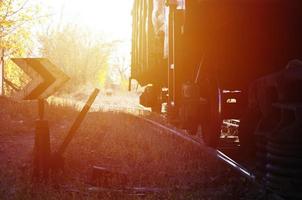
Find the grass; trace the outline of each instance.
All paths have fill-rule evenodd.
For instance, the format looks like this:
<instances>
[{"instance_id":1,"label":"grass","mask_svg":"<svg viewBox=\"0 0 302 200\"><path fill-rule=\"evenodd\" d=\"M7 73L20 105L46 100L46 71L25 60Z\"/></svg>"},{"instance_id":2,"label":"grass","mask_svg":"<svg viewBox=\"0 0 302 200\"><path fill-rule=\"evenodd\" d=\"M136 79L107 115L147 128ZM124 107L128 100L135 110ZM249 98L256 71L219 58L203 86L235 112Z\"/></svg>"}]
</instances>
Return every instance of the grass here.
<instances>
[{"instance_id":1,"label":"grass","mask_svg":"<svg viewBox=\"0 0 302 200\"><path fill-rule=\"evenodd\" d=\"M243 197L251 186L219 162L191 144L178 138L169 136L162 131L151 126L126 113L114 112L90 112L77 132L64 155L66 159L65 172L59 176L60 180L58 184L51 183L39 185L31 183L31 168L35 121L37 114L35 102L16 103L2 98L0 102L1 106L0 111L1 138L0 159L0 199L142 199L238 199ZM129 182L126 186L145 187L153 187L167 189L165 192L148 194L143 197L122 192L122 193L111 190L99 192L88 190L91 186L86 183L90 180L92 165L106 166L120 170L128 174ZM53 152L59 147L75 118L78 112L73 106L47 105L45 111L45 118L50 122L51 146Z\"/></svg>"}]
</instances>

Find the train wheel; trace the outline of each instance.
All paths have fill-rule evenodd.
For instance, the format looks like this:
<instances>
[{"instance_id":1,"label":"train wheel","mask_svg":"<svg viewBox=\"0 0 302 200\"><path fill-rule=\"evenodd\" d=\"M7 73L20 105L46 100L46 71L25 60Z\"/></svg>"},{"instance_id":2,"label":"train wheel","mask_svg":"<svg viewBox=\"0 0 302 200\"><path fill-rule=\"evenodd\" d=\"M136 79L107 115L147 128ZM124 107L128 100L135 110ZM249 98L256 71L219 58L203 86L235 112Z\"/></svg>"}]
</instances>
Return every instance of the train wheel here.
<instances>
[{"instance_id":1,"label":"train wheel","mask_svg":"<svg viewBox=\"0 0 302 200\"><path fill-rule=\"evenodd\" d=\"M153 86L147 86L144 91L142 95L140 97L140 104L146 107L150 107L152 111L152 112L161 113L162 106L161 89L161 88L162 87L154 85L156 86L151 85Z\"/></svg>"},{"instance_id":2,"label":"train wheel","mask_svg":"<svg viewBox=\"0 0 302 200\"><path fill-rule=\"evenodd\" d=\"M218 146L221 130L222 119L221 118L221 92L216 81L208 79L207 79L202 82L201 92L201 96L205 99L205 103L202 107L202 120L201 118L202 133L203 139L206 144L212 147L216 147Z\"/></svg>"},{"instance_id":3,"label":"train wheel","mask_svg":"<svg viewBox=\"0 0 302 200\"><path fill-rule=\"evenodd\" d=\"M179 115L181 126L188 131L189 134L193 135L197 134L198 127L200 122L200 86L194 83L187 82L182 84L181 93L181 101L179 111Z\"/></svg>"},{"instance_id":4,"label":"train wheel","mask_svg":"<svg viewBox=\"0 0 302 200\"><path fill-rule=\"evenodd\" d=\"M189 134L194 135L198 134L197 133L198 127L199 126L198 111L199 109L197 105L193 104L185 104L181 106L179 110L180 124L181 128L182 128L187 130Z\"/></svg>"}]
</instances>

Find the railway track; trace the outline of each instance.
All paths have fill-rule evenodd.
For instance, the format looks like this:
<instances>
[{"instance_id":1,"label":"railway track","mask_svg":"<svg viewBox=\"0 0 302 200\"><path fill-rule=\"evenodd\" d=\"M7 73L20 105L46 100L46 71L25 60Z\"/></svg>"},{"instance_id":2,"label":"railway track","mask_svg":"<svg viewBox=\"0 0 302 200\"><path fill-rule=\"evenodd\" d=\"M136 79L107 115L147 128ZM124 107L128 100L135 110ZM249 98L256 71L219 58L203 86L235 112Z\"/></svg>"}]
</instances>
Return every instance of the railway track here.
<instances>
[{"instance_id":1,"label":"railway track","mask_svg":"<svg viewBox=\"0 0 302 200\"><path fill-rule=\"evenodd\" d=\"M147 110L140 106L126 107L128 106L118 106L114 104L107 105L105 106L97 103L93 106L94 110L112 111L112 110L116 111L125 112L130 114L147 123L151 124L154 128L159 129L165 130L165 132L182 139L192 144L201 148L209 154L215 157L223 162L250 180L255 180L255 176L253 172L234 159L232 155L235 155L239 149L238 148L238 142L234 142L236 139L236 137L221 137L222 145L217 149L215 149L207 146L203 141L201 137L189 135L185 130L178 129L173 126L168 125L162 121L158 120L151 119L145 116L150 116L151 112ZM60 103L66 105L77 105L82 103L82 102L74 100L58 98L53 98L52 102ZM238 128L239 124L239 120L230 120L226 121L225 120L223 125L228 127L232 126L233 127ZM165 117L160 116L161 120Z\"/></svg>"},{"instance_id":2,"label":"railway track","mask_svg":"<svg viewBox=\"0 0 302 200\"><path fill-rule=\"evenodd\" d=\"M288 199L280 193L275 193L275 191L268 188L264 185L267 185L267 181L269 181L266 176L260 178L255 174L256 170L256 166L251 163L255 163L255 160L249 160L252 162L242 162L250 159L245 157L240 159L236 154L240 156L240 150L237 142L233 142L231 146L229 140L223 137L220 138L221 142L218 148L216 149L207 146L203 141L201 137L189 135L186 131L176 128L166 123L162 122L143 116L135 116L142 120L152 125L156 129L161 129L168 133L172 135L180 138L198 147L209 154L222 162L240 174L248 180L255 184L259 188L260 188L264 191L266 196L265 199L281 200ZM238 128L239 126L239 120L230 120L232 121L227 121L222 125L231 126ZM231 140L234 141L237 140L231 136Z\"/></svg>"},{"instance_id":3,"label":"railway track","mask_svg":"<svg viewBox=\"0 0 302 200\"><path fill-rule=\"evenodd\" d=\"M268 180L266 176L259 178L255 158L249 157L243 157L240 151L239 140L237 136L237 133L239 125L239 120L227 120L223 122L222 128L222 132L218 148L216 149L209 147L203 142L201 135L201 131L198 131L197 135L191 135L186 131L168 123L166 120L165 116L161 115L154 114L140 106L134 106L128 107L128 105L122 106L115 104L110 103L109 106L107 104L103 105L97 102L93 107L94 111L106 111L123 112L129 114L134 117L146 123L150 124L152 129L159 130L164 130L160 133L166 134L170 134L171 136L179 138L199 148L204 152L214 158L217 159L244 177L248 180L254 183L257 187L262 189L268 192L270 196L274 196L273 199L283 199L279 195L275 195L273 190L267 189L264 186ZM77 105L74 103L82 103L79 101L67 101L73 105ZM98 102L102 102L102 98L100 98ZM54 102L59 102L56 98Z\"/></svg>"},{"instance_id":4,"label":"railway track","mask_svg":"<svg viewBox=\"0 0 302 200\"><path fill-rule=\"evenodd\" d=\"M226 153L225 150L229 151L227 152L233 151L237 151L238 149L236 144L232 148L228 145L224 146L219 147L221 148L216 149L206 146L200 137L190 135L186 133L187 132L173 127L171 127L155 120L142 116L137 116L139 119L144 121L154 126L154 128L158 128L164 130L165 130L165 132L180 138L189 142L198 147L203 149L204 150L209 154L215 157L223 162L235 170L248 179L252 181L256 181L256 177L254 173L240 163L231 158L231 156ZM231 124L233 122L228 122L227 121L228 125L233 125L238 126L238 120L237 123ZM237 153L235 152L230 152L233 153Z\"/></svg>"}]
</instances>

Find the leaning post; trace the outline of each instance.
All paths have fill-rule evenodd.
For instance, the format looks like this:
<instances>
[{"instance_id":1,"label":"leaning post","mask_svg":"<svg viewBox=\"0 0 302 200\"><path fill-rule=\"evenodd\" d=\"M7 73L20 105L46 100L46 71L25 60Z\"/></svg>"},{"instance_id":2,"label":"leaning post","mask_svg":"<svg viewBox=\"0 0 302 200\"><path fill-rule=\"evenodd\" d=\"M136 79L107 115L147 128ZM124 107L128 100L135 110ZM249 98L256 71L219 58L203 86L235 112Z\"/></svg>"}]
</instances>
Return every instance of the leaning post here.
<instances>
[{"instance_id":1,"label":"leaning post","mask_svg":"<svg viewBox=\"0 0 302 200\"><path fill-rule=\"evenodd\" d=\"M96 98L100 90L99 89L95 89L87 101L75 120L67 134L67 135L59 148L51 157L51 164L52 170L57 171L60 169L63 169L64 165L64 161L63 154L65 151L67 147L73 138L76 132L80 126L89 110Z\"/></svg>"}]
</instances>

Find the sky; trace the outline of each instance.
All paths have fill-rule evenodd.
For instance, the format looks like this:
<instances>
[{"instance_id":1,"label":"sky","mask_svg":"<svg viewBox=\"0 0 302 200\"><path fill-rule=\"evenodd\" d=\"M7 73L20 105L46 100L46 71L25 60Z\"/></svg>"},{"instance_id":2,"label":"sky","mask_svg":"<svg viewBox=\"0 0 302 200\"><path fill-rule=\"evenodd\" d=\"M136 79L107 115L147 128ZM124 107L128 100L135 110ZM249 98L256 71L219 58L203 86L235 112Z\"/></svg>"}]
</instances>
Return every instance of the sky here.
<instances>
[{"instance_id":1,"label":"sky","mask_svg":"<svg viewBox=\"0 0 302 200\"><path fill-rule=\"evenodd\" d=\"M51 15L50 23L53 25L57 25L61 23L70 23L78 25L91 31L95 34L101 33L105 33L109 37L114 39L125 40L130 40L131 36L131 14L132 4L133 0L67 0L34 0L39 1L43 4L43 9L47 9Z\"/></svg>"}]
</instances>

